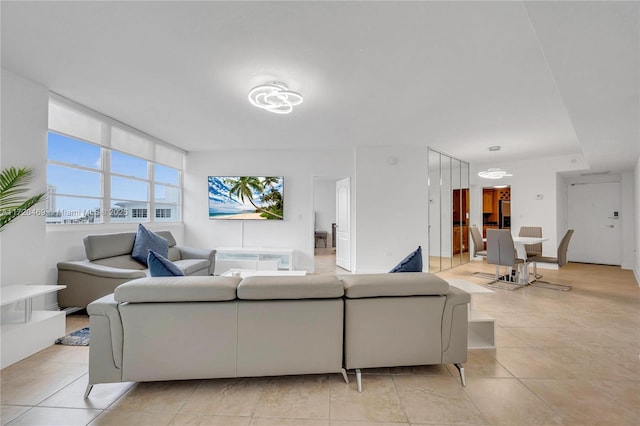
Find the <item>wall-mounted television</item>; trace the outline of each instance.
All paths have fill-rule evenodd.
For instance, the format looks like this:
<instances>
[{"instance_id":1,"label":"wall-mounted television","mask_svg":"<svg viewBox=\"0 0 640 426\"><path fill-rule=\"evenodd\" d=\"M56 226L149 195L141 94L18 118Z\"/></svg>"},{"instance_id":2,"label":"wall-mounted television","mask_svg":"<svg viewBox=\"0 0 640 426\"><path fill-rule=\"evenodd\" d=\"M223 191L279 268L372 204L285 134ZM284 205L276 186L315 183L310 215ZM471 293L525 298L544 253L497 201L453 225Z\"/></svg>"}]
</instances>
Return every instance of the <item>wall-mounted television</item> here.
<instances>
[{"instance_id":1,"label":"wall-mounted television","mask_svg":"<svg viewBox=\"0 0 640 426\"><path fill-rule=\"evenodd\" d=\"M238 220L283 220L284 195L283 188L284 177L260 176L208 176L208 191L209 219Z\"/></svg>"}]
</instances>

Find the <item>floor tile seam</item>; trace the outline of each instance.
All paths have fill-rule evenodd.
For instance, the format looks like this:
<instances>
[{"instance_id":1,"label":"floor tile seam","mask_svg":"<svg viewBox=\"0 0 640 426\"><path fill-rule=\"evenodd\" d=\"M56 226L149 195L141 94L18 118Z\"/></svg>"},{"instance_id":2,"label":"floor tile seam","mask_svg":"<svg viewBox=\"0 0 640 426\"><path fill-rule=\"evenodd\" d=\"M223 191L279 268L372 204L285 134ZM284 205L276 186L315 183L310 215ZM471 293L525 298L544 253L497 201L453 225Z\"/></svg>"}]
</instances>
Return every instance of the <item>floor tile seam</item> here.
<instances>
[{"instance_id":1,"label":"floor tile seam","mask_svg":"<svg viewBox=\"0 0 640 426\"><path fill-rule=\"evenodd\" d=\"M391 375L391 379L395 392L396 395L401 405L405 420L406 423L411 423L409 417L409 416L406 410L406 406L404 402L401 394L398 388L396 381L393 376L394 375Z\"/></svg>"},{"instance_id":2,"label":"floor tile seam","mask_svg":"<svg viewBox=\"0 0 640 426\"><path fill-rule=\"evenodd\" d=\"M276 419L299 420L324 420L331 421L331 416L323 417L310 417L290 416L284 417L279 415L277 416L272 416L260 415L256 416L251 416L251 420L256 419L267 419L272 420ZM247 416L237 416L240 417L249 417ZM333 420L339 420L338 418Z\"/></svg>"},{"instance_id":3,"label":"floor tile seam","mask_svg":"<svg viewBox=\"0 0 640 426\"><path fill-rule=\"evenodd\" d=\"M560 413L556 411L556 409L547 402L542 396L537 393L523 382L522 380L518 379L519 382L530 392L540 401L547 407L562 421L566 418ZM560 380L558 379L543 379L546 380Z\"/></svg>"},{"instance_id":4,"label":"floor tile seam","mask_svg":"<svg viewBox=\"0 0 640 426\"><path fill-rule=\"evenodd\" d=\"M56 394L62 391L77 381L81 379L86 375L89 373L83 373L78 377L65 384L64 384L60 387L47 396L36 404L32 405L35 407L39 406L43 403L48 399L52 397Z\"/></svg>"},{"instance_id":5,"label":"floor tile seam","mask_svg":"<svg viewBox=\"0 0 640 426\"><path fill-rule=\"evenodd\" d=\"M136 385L140 382L133 382L134 384L116 398L109 404L107 406L104 410L108 410L115 411L110 407L112 407L119 401L124 400L122 399L136 388ZM125 382L119 382L122 383L127 383Z\"/></svg>"},{"instance_id":6,"label":"floor tile seam","mask_svg":"<svg viewBox=\"0 0 640 426\"><path fill-rule=\"evenodd\" d=\"M7 426L9 426L14 422L29 412L34 408L37 408L34 406L23 406L29 408L22 413L10 420L6 425Z\"/></svg>"},{"instance_id":7,"label":"floor tile seam","mask_svg":"<svg viewBox=\"0 0 640 426\"><path fill-rule=\"evenodd\" d=\"M100 409L100 411L107 412L133 413L142 413L165 414L206 414L204 413L182 413L178 411L170 410L152 409L142 408L138 409L126 408L108 408L104 409Z\"/></svg>"},{"instance_id":8,"label":"floor tile seam","mask_svg":"<svg viewBox=\"0 0 640 426\"><path fill-rule=\"evenodd\" d=\"M266 380L262 382L262 385L259 394L256 398L255 403L254 403L250 413L250 425L253 421L253 419L259 404L260 400L261 400L267 386L267 380Z\"/></svg>"},{"instance_id":9,"label":"floor tile seam","mask_svg":"<svg viewBox=\"0 0 640 426\"><path fill-rule=\"evenodd\" d=\"M473 406L477 411L484 422L485 425L492 425L492 423L487 418L484 414L480 407L472 397L469 392L467 387L466 386L462 388L464 393L465 394ZM469 378L473 380L472 376Z\"/></svg>"},{"instance_id":10,"label":"floor tile seam","mask_svg":"<svg viewBox=\"0 0 640 426\"><path fill-rule=\"evenodd\" d=\"M628 406L624 403L620 403L618 399L612 397L609 393L605 393L605 397L609 400L615 403L618 407L630 412L635 413L640 419L640 406L636 407L635 409ZM584 381L590 384L590 385L598 387L597 381L598 382L601 380L589 379L581 379ZM640 379L632 381L640 384ZM606 380L611 381L620 382L620 380Z\"/></svg>"}]
</instances>

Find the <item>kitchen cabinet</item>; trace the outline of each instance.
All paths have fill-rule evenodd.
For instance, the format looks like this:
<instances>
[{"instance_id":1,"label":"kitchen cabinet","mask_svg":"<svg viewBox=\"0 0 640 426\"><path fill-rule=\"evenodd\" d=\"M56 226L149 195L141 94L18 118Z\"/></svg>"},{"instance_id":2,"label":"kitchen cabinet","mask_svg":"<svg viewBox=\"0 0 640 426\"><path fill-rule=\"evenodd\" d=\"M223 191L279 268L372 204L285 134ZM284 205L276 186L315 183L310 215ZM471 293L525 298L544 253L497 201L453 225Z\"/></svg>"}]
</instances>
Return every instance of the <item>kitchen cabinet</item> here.
<instances>
[{"instance_id":1,"label":"kitchen cabinet","mask_svg":"<svg viewBox=\"0 0 640 426\"><path fill-rule=\"evenodd\" d=\"M492 189L483 189L483 213L492 213L495 211L494 208L494 190Z\"/></svg>"}]
</instances>

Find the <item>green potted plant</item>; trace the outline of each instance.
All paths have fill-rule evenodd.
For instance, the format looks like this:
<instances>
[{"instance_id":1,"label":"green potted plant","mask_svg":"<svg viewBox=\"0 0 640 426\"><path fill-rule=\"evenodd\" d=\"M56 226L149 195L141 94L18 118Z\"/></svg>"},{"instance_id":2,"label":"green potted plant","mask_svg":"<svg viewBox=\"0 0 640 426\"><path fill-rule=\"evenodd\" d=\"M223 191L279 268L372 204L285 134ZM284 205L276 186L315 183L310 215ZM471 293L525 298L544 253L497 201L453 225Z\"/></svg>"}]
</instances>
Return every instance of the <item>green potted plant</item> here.
<instances>
[{"instance_id":1,"label":"green potted plant","mask_svg":"<svg viewBox=\"0 0 640 426\"><path fill-rule=\"evenodd\" d=\"M0 171L0 232L11 222L30 208L39 202L45 197L46 193L42 193L29 197L21 195L30 190L27 186L31 181L33 174L32 168L24 167L20 168L10 167Z\"/></svg>"}]
</instances>

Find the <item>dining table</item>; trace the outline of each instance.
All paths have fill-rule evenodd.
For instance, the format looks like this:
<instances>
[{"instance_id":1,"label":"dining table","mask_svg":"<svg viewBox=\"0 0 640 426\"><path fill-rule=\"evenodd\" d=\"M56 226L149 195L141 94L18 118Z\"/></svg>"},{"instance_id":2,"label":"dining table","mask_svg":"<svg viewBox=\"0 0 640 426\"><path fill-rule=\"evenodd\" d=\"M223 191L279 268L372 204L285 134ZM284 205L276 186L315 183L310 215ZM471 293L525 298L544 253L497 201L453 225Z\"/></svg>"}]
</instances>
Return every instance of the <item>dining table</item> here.
<instances>
[{"instance_id":1,"label":"dining table","mask_svg":"<svg viewBox=\"0 0 640 426\"><path fill-rule=\"evenodd\" d=\"M526 249L526 245L541 243L549 239L545 237L524 237L513 235L512 237L517 254L517 258L522 259L524 262L518 266L520 268L520 279L518 284L527 285L531 283L529 280L528 265ZM483 242L487 240L486 238L483 238Z\"/></svg>"},{"instance_id":2,"label":"dining table","mask_svg":"<svg viewBox=\"0 0 640 426\"><path fill-rule=\"evenodd\" d=\"M524 261L521 265L520 278L520 284L527 285L531 283L529 280L529 275L527 255L526 248L527 245L541 243L549 239L545 237L530 237L512 236L515 248L516 248L518 258Z\"/></svg>"}]
</instances>

